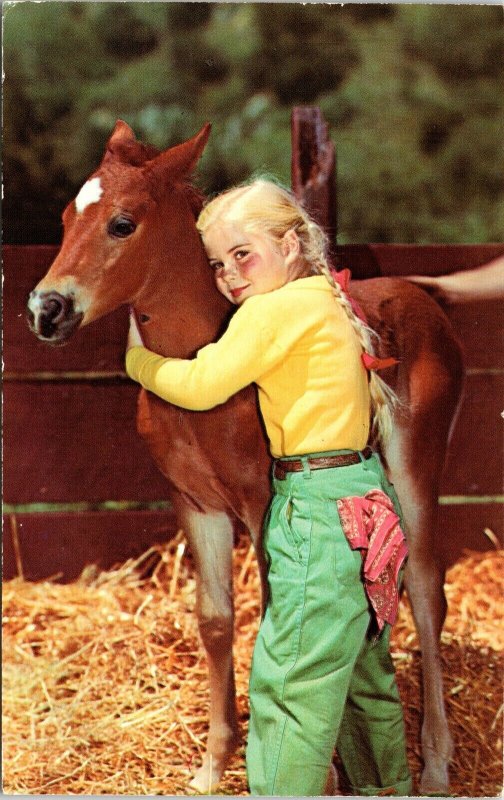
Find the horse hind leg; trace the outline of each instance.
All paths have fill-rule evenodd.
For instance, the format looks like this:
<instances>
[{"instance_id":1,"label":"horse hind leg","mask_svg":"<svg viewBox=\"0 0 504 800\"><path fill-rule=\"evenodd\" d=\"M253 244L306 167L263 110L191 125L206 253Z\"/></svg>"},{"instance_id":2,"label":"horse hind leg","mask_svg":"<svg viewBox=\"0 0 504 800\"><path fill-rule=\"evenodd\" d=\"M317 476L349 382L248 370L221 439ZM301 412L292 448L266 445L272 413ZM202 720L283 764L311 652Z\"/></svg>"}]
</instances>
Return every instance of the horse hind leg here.
<instances>
[{"instance_id":1,"label":"horse hind leg","mask_svg":"<svg viewBox=\"0 0 504 800\"><path fill-rule=\"evenodd\" d=\"M195 773L188 788L200 793L212 793L218 785L230 757L238 745L239 735L236 708L232 645L233 639L234 617L232 582L233 526L228 516L222 512L201 513L187 508L178 514L188 539L195 563L197 600L196 610L201 638L206 652L209 676L210 712L207 748L202 764Z\"/></svg>"},{"instance_id":2,"label":"horse hind leg","mask_svg":"<svg viewBox=\"0 0 504 800\"><path fill-rule=\"evenodd\" d=\"M440 646L441 631L445 620L447 607L444 591L445 570L434 558L425 552L425 541L415 545L415 534L412 532L409 563L405 575L405 584L411 604L419 639L422 658L423 717L421 737L423 766L419 789L422 795L443 795L449 793L449 766L453 753L453 743L447 720L443 689L443 679ZM435 516L426 511L416 518L417 530L432 530L435 524ZM414 523L409 530L414 530Z\"/></svg>"},{"instance_id":3,"label":"horse hind leg","mask_svg":"<svg viewBox=\"0 0 504 800\"><path fill-rule=\"evenodd\" d=\"M261 618L263 617L268 599L267 564L263 544L263 533L265 513L267 505L264 499L249 503L242 513L242 520L250 534L254 548L260 581L261 601Z\"/></svg>"},{"instance_id":4,"label":"horse hind leg","mask_svg":"<svg viewBox=\"0 0 504 800\"><path fill-rule=\"evenodd\" d=\"M446 444L431 441L431 449L424 441L422 447L411 449L411 427L395 429L387 455L392 478L402 506L408 538L409 556L405 577L405 583L419 637L422 659L423 702L422 751L424 765L419 789L421 795L449 794L448 766L454 750L446 716L443 692L443 679L439 643L447 608L444 592L444 569L436 555L436 535L438 488Z\"/></svg>"}]
</instances>

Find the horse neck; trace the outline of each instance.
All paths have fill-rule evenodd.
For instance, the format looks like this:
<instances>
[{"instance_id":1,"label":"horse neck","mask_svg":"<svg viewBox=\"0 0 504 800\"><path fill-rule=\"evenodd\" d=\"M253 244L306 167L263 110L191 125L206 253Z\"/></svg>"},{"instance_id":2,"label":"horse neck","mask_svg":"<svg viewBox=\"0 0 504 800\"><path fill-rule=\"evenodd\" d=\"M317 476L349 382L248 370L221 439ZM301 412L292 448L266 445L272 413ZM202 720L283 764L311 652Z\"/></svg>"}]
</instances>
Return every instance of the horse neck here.
<instances>
[{"instance_id":1,"label":"horse neck","mask_svg":"<svg viewBox=\"0 0 504 800\"><path fill-rule=\"evenodd\" d=\"M144 262L146 279L134 302L137 315L148 315L149 322L141 325L143 339L146 347L162 355L183 358L191 357L201 347L217 338L230 311L229 304L216 288L211 271L191 214L186 217L181 210L177 214L178 225L174 227L160 222L149 236L149 251ZM160 209L159 220L168 219Z\"/></svg>"}]
</instances>

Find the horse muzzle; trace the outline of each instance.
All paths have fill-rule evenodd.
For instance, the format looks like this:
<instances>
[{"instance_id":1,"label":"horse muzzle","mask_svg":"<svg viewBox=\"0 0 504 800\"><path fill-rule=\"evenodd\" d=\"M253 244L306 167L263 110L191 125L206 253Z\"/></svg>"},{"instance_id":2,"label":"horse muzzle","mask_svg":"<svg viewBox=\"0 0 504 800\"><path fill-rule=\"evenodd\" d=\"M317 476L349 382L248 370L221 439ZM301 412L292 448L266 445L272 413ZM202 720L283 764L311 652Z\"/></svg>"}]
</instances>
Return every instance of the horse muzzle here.
<instances>
[{"instance_id":1,"label":"horse muzzle","mask_svg":"<svg viewBox=\"0 0 504 800\"><path fill-rule=\"evenodd\" d=\"M33 333L41 340L54 345L64 344L79 326L85 314L75 311L74 300L72 296L65 296L55 291L43 292L35 290L30 295L28 302L27 315L28 324Z\"/></svg>"}]
</instances>

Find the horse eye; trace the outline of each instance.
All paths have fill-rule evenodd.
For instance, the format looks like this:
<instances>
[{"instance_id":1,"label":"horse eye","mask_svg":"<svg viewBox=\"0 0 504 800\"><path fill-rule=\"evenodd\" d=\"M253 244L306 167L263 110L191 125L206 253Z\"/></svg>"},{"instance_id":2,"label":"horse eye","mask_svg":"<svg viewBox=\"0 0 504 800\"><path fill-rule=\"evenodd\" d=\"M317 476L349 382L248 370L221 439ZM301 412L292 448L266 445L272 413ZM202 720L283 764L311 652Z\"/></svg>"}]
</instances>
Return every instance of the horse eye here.
<instances>
[{"instance_id":1,"label":"horse eye","mask_svg":"<svg viewBox=\"0 0 504 800\"><path fill-rule=\"evenodd\" d=\"M108 234L116 238L126 238L132 234L133 234L137 227L134 221L128 217L120 215L121 216L116 217L109 222L108 229Z\"/></svg>"}]
</instances>

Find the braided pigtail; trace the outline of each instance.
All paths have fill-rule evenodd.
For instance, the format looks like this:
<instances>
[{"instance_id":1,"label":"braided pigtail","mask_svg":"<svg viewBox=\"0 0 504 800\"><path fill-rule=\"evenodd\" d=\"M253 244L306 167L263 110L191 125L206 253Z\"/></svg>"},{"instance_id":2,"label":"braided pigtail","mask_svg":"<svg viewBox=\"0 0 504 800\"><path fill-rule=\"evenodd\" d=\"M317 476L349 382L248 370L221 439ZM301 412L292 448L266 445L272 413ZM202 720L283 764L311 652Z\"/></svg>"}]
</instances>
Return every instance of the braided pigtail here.
<instances>
[{"instance_id":1,"label":"braided pigtail","mask_svg":"<svg viewBox=\"0 0 504 800\"><path fill-rule=\"evenodd\" d=\"M392 413L398 402L398 396L374 370L369 370L369 386L372 414L372 437L379 440L385 445L388 441L392 432ZM364 351L371 356L375 355L374 349L373 338L378 335L362 320L355 313L348 297L339 284L334 278L326 261L321 271L332 287L334 296L347 315Z\"/></svg>"}]
</instances>

